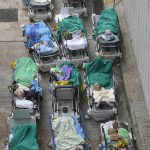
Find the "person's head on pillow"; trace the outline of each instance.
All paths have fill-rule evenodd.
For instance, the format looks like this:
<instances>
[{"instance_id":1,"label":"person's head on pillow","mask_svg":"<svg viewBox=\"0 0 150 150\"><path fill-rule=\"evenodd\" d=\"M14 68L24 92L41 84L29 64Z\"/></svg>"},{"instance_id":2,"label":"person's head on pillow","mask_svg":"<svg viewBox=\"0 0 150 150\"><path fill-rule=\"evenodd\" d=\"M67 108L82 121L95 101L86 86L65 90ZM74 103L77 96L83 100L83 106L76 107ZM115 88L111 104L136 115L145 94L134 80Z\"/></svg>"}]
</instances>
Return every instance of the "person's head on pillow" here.
<instances>
[{"instance_id":1,"label":"person's head on pillow","mask_svg":"<svg viewBox=\"0 0 150 150\"><path fill-rule=\"evenodd\" d=\"M102 87L103 86L98 83L97 82L94 86L94 90L96 91L100 91Z\"/></svg>"}]
</instances>

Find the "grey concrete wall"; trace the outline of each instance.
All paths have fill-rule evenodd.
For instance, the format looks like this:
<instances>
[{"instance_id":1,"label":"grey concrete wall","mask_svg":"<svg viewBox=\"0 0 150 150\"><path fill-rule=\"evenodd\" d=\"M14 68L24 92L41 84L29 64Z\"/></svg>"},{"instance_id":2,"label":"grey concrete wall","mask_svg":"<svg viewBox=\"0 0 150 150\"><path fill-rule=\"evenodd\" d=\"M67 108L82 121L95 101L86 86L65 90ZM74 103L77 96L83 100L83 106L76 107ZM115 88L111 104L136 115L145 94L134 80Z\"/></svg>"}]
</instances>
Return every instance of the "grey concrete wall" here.
<instances>
[{"instance_id":1,"label":"grey concrete wall","mask_svg":"<svg viewBox=\"0 0 150 150\"><path fill-rule=\"evenodd\" d=\"M136 58L140 75L143 86L144 93L145 97L149 112L149 117L150 115L150 41L149 43L150 37L150 1L148 0L123 0L123 5L126 15L127 20L129 25L129 28L133 46L134 47L134 51Z\"/></svg>"}]
</instances>

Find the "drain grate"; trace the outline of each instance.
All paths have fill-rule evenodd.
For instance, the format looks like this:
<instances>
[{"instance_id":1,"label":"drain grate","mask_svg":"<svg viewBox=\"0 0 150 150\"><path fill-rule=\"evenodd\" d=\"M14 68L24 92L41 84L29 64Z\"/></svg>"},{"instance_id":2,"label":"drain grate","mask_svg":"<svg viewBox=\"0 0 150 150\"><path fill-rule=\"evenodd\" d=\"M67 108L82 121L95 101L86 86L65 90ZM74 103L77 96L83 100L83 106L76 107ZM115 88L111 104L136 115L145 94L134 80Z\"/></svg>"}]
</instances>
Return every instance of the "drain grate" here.
<instances>
[{"instance_id":1,"label":"drain grate","mask_svg":"<svg viewBox=\"0 0 150 150\"><path fill-rule=\"evenodd\" d=\"M14 8L10 8L12 9L0 9L0 22L17 22L18 20L18 9Z\"/></svg>"}]
</instances>

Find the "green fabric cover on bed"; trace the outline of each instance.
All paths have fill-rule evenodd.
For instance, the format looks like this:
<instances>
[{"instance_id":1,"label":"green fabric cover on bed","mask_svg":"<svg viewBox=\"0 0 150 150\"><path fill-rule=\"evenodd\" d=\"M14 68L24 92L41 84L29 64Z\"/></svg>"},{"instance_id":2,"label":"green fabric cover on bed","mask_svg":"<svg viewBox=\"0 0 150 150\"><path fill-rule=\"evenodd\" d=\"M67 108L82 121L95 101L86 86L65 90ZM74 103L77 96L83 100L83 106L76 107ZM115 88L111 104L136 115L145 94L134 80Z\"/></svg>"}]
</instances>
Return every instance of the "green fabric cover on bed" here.
<instances>
[{"instance_id":1,"label":"green fabric cover on bed","mask_svg":"<svg viewBox=\"0 0 150 150\"><path fill-rule=\"evenodd\" d=\"M86 71L86 81L87 81L89 85L93 85L97 83L101 84L104 88L111 88L112 86L112 73L111 75L112 67L112 62L113 61L109 60L102 59L98 57L96 59L88 63L84 63L83 66L83 67Z\"/></svg>"},{"instance_id":2,"label":"green fabric cover on bed","mask_svg":"<svg viewBox=\"0 0 150 150\"><path fill-rule=\"evenodd\" d=\"M10 148L10 150L39 150L39 147L36 140L37 140L37 134L36 125L34 124L29 125L27 124L20 124L22 125L17 125L14 127L12 129L13 138L12 139L9 146Z\"/></svg>"},{"instance_id":3,"label":"green fabric cover on bed","mask_svg":"<svg viewBox=\"0 0 150 150\"><path fill-rule=\"evenodd\" d=\"M72 70L71 77L69 79L70 82L75 86L80 86L81 82L81 76L78 69L75 67L75 65L69 62L63 62L65 63L61 64L60 68L61 67L64 65L66 65L72 68L73 72Z\"/></svg>"},{"instance_id":4,"label":"green fabric cover on bed","mask_svg":"<svg viewBox=\"0 0 150 150\"><path fill-rule=\"evenodd\" d=\"M64 32L64 31L70 33L68 32L72 32L76 30L81 30L82 32L86 32L86 31L85 29L82 21L79 17L75 16L71 16L69 17L64 19L58 23L58 28L56 32L56 37L58 41L59 41L61 37L61 33Z\"/></svg>"},{"instance_id":5,"label":"green fabric cover on bed","mask_svg":"<svg viewBox=\"0 0 150 150\"><path fill-rule=\"evenodd\" d=\"M20 58L16 60L16 66L14 75L15 81L18 81L16 82L26 86L29 86L31 83L35 74L37 73L38 69L37 65L36 65L32 59L27 57L22 57L24 58Z\"/></svg>"},{"instance_id":6,"label":"green fabric cover on bed","mask_svg":"<svg viewBox=\"0 0 150 150\"><path fill-rule=\"evenodd\" d=\"M93 35L94 37L98 36L98 35L103 33L107 30L110 30L115 34L119 33L120 28L119 25L118 16L116 11L114 10L116 9L111 8L107 8L109 9L106 9L103 11L102 12L100 15L99 20L97 23L97 26L95 30Z\"/></svg>"}]
</instances>

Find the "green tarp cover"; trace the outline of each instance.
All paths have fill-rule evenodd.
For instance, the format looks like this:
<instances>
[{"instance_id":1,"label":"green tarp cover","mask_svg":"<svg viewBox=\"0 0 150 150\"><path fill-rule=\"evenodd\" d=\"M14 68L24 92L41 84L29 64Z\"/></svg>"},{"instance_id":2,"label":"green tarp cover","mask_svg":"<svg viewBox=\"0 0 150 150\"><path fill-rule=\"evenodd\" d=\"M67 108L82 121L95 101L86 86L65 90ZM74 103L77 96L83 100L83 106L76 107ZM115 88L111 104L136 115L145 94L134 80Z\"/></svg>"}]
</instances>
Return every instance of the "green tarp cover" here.
<instances>
[{"instance_id":1,"label":"green tarp cover","mask_svg":"<svg viewBox=\"0 0 150 150\"><path fill-rule=\"evenodd\" d=\"M61 64L60 68L61 67L64 65L66 65L72 68L72 69L71 78L70 76L69 81L75 86L80 86L81 82L81 76L78 70L75 66L75 65L69 62L63 62L65 63Z\"/></svg>"},{"instance_id":2,"label":"green tarp cover","mask_svg":"<svg viewBox=\"0 0 150 150\"><path fill-rule=\"evenodd\" d=\"M115 10L116 9L111 8L107 8L109 9L106 9L103 11L102 12L100 15L99 20L97 23L97 26L95 30L93 35L94 37L98 36L98 35L103 33L107 30L110 30L115 34L119 33L120 28L119 25L118 16Z\"/></svg>"},{"instance_id":3,"label":"green tarp cover","mask_svg":"<svg viewBox=\"0 0 150 150\"><path fill-rule=\"evenodd\" d=\"M65 32L69 32L67 33L72 32L76 30L81 30L82 32L86 32L86 31L85 29L82 21L79 17L75 16L71 16L69 17L64 19L58 23L58 28L56 32L56 36L57 40L60 40L61 36L62 33Z\"/></svg>"},{"instance_id":4,"label":"green tarp cover","mask_svg":"<svg viewBox=\"0 0 150 150\"><path fill-rule=\"evenodd\" d=\"M10 148L10 150L39 150L39 147L37 143L37 136L36 138L37 134L36 125L34 124L26 125L28 124L20 124L22 125L17 125L14 127L12 129L13 138L12 139L9 146Z\"/></svg>"},{"instance_id":5,"label":"green tarp cover","mask_svg":"<svg viewBox=\"0 0 150 150\"><path fill-rule=\"evenodd\" d=\"M110 60L100 59L102 58L99 58L99 57L94 60L88 63L84 63L83 66L83 67L86 71L86 81L87 81L89 85L93 85L97 83L101 84L104 88L111 88L112 86L112 72L111 74L112 68L112 61Z\"/></svg>"},{"instance_id":6,"label":"green tarp cover","mask_svg":"<svg viewBox=\"0 0 150 150\"><path fill-rule=\"evenodd\" d=\"M36 65L32 59L27 57L22 57L24 58L20 58L16 60L16 66L14 75L15 81L18 81L16 82L26 86L29 86L31 83L35 74L37 73L38 69L37 65Z\"/></svg>"}]
</instances>

